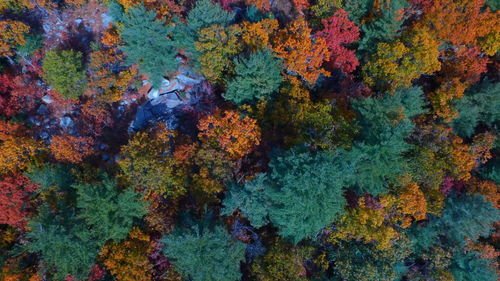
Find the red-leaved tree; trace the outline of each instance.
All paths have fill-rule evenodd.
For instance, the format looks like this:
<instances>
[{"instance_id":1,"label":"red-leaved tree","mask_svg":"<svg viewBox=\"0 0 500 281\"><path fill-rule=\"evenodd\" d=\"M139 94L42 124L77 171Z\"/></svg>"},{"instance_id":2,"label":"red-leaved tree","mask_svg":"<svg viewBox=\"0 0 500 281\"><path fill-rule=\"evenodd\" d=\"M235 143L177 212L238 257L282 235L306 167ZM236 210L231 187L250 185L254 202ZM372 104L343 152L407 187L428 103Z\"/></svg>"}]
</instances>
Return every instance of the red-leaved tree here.
<instances>
[{"instance_id":1,"label":"red-leaved tree","mask_svg":"<svg viewBox=\"0 0 500 281\"><path fill-rule=\"evenodd\" d=\"M327 47L330 52L330 58L329 62L332 67L340 69L345 73L349 73L355 70L359 63L355 55L355 51L347 48L348 45L359 40L360 36L359 28L348 18L348 14L344 9L339 9L328 19L321 20L325 28L315 35L325 39Z\"/></svg>"},{"instance_id":2,"label":"red-leaved tree","mask_svg":"<svg viewBox=\"0 0 500 281\"><path fill-rule=\"evenodd\" d=\"M28 178L20 174L16 174L14 175L5 177L0 182L0 224L7 224L16 227L24 227L26 224L26 217L28 213L26 206L32 192L36 190L37 186L31 183Z\"/></svg>"}]
</instances>

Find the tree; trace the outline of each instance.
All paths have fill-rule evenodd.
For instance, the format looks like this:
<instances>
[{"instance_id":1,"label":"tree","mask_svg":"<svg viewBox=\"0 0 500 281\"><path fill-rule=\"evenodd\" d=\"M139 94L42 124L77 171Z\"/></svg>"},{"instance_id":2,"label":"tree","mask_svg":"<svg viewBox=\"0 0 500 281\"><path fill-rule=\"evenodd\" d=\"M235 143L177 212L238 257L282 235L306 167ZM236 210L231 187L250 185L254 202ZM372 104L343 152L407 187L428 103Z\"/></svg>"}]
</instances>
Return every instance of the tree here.
<instances>
[{"instance_id":1,"label":"tree","mask_svg":"<svg viewBox=\"0 0 500 281\"><path fill-rule=\"evenodd\" d=\"M188 24L191 29L197 31L204 28L214 25L227 26L234 20L235 14L224 9L218 4L210 0L198 0L195 5L193 9L189 13L187 19Z\"/></svg>"},{"instance_id":2,"label":"tree","mask_svg":"<svg viewBox=\"0 0 500 281\"><path fill-rule=\"evenodd\" d=\"M485 281L498 280L499 275L494 265L491 260L480 257L479 253L475 251L469 251L471 252L463 253L459 252L455 253L454 258L450 267L450 270L453 275L455 281L470 281L474 280L481 281Z\"/></svg>"},{"instance_id":3,"label":"tree","mask_svg":"<svg viewBox=\"0 0 500 281\"><path fill-rule=\"evenodd\" d=\"M30 194L37 190L37 186L32 184L27 177L19 174L17 174L10 176L5 176L0 182L0 208L2 211L0 214L0 224L8 224L15 227L23 228L26 223L26 218L29 213L27 209L28 201L30 198Z\"/></svg>"},{"instance_id":4,"label":"tree","mask_svg":"<svg viewBox=\"0 0 500 281\"><path fill-rule=\"evenodd\" d=\"M334 68L338 68L346 73L350 73L355 70L359 63L355 55L355 51L345 48L350 44L359 40L359 29L353 22L348 19L348 14L343 9L339 9L328 19L323 19L322 23L325 28L315 35L325 39L327 47L330 51L330 57L329 61Z\"/></svg>"},{"instance_id":5,"label":"tree","mask_svg":"<svg viewBox=\"0 0 500 281\"><path fill-rule=\"evenodd\" d=\"M166 72L173 72L177 69L178 63L176 59L177 52L174 44L170 37L171 28L164 26L161 21L155 19L157 15L153 12L147 10L142 4L129 9L126 14L121 11L116 12L121 14L114 19L120 22L121 39L126 44L119 48L127 55L125 62L130 65L134 64L138 64L142 73L147 74L153 85L159 85Z\"/></svg>"},{"instance_id":6,"label":"tree","mask_svg":"<svg viewBox=\"0 0 500 281\"><path fill-rule=\"evenodd\" d=\"M140 199L140 195L131 190L119 191L116 181L105 175L103 181L99 183L82 183L71 185L77 192L77 207L79 210L77 217L84 220L87 226L91 227L94 236L101 241L105 241L109 240L118 241L124 239L132 228L135 220L139 220L146 212L146 204Z\"/></svg>"},{"instance_id":7,"label":"tree","mask_svg":"<svg viewBox=\"0 0 500 281\"><path fill-rule=\"evenodd\" d=\"M375 3L381 3L380 11L378 11L377 16L371 21L364 23L361 27L363 34L361 41L360 39L358 50L363 54L372 53L373 47L382 42L389 43L393 41L399 34L399 32L404 21L403 15L403 11L408 5L407 0L393 0L387 1L360 1L365 5L370 2ZM351 11L354 13L360 13L360 11ZM350 6L354 8L353 4ZM352 3L353 1L347 1Z\"/></svg>"},{"instance_id":8,"label":"tree","mask_svg":"<svg viewBox=\"0 0 500 281\"><path fill-rule=\"evenodd\" d=\"M465 97L456 101L455 105L458 112L458 118L455 119L451 125L456 133L461 136L466 137L471 136L479 123L483 123L488 126L499 127L500 117L500 84L486 80L466 91Z\"/></svg>"},{"instance_id":9,"label":"tree","mask_svg":"<svg viewBox=\"0 0 500 281\"><path fill-rule=\"evenodd\" d=\"M265 12L270 12L271 10L271 8L270 1L266 0L245 0L245 2L247 5L248 6L253 6L257 7L260 11Z\"/></svg>"},{"instance_id":10,"label":"tree","mask_svg":"<svg viewBox=\"0 0 500 281\"><path fill-rule=\"evenodd\" d=\"M190 229L179 230L171 234L164 236L162 240L164 247L163 251L182 275L195 281L233 281L241 279L240 264L244 259L245 247L243 243L233 239L222 226L217 226L212 229L197 227L193 227Z\"/></svg>"},{"instance_id":11,"label":"tree","mask_svg":"<svg viewBox=\"0 0 500 281\"><path fill-rule=\"evenodd\" d=\"M407 240L402 237L396 241L394 246L388 249L384 250L377 249L374 245L357 242L353 240L345 242L341 242L335 249L332 256L335 263L334 269L336 273L341 280L352 281L370 281L374 280L387 281L397 280L400 274L397 270L401 263L410 253Z\"/></svg>"},{"instance_id":12,"label":"tree","mask_svg":"<svg viewBox=\"0 0 500 281\"><path fill-rule=\"evenodd\" d=\"M199 132L198 136L202 142L205 142L214 147L219 148L228 153L231 158L240 158L249 153L260 143L260 129L255 120L247 116L241 118L237 112L233 111L225 111L223 112L217 112L213 115L209 115L199 121L198 126Z\"/></svg>"},{"instance_id":13,"label":"tree","mask_svg":"<svg viewBox=\"0 0 500 281\"><path fill-rule=\"evenodd\" d=\"M33 159L41 147L40 143L31 138L22 123L17 123L0 121L0 175L11 174L24 170Z\"/></svg>"},{"instance_id":14,"label":"tree","mask_svg":"<svg viewBox=\"0 0 500 281\"><path fill-rule=\"evenodd\" d=\"M302 83L297 78L288 76L276 97L273 101L266 103L266 107L261 107L258 113L258 119L261 120L263 135L268 139L279 142L284 142L287 147L292 147L303 143L307 143L325 149L333 149L339 146L347 148L351 146L353 138L357 133L358 129L355 123L351 122L354 117L354 113L341 104L334 104L328 100L322 101L314 102L309 92Z\"/></svg>"},{"instance_id":15,"label":"tree","mask_svg":"<svg viewBox=\"0 0 500 281\"><path fill-rule=\"evenodd\" d=\"M350 19L357 24L361 23L361 19L365 17L373 6L374 4L374 0L345 0L342 4L342 8L345 9L348 14ZM330 14L326 15L329 16Z\"/></svg>"},{"instance_id":16,"label":"tree","mask_svg":"<svg viewBox=\"0 0 500 281\"><path fill-rule=\"evenodd\" d=\"M185 194L186 190L184 180L185 176L182 169L179 168L175 160L169 152L170 150L169 136L170 132L164 128L160 128L155 131L149 132L138 132L129 140L128 144L121 147L121 157L117 162L125 179L127 180L140 190L145 190L146 193L158 193L170 198L176 198Z\"/></svg>"},{"instance_id":17,"label":"tree","mask_svg":"<svg viewBox=\"0 0 500 281\"><path fill-rule=\"evenodd\" d=\"M136 227L134 227L129 234L128 238L119 243L108 244L104 247L99 255L103 260L103 262L106 267L118 280L129 281L148 281L152 279L151 272L153 266L148 259L148 252L151 241L149 236Z\"/></svg>"},{"instance_id":18,"label":"tree","mask_svg":"<svg viewBox=\"0 0 500 281\"><path fill-rule=\"evenodd\" d=\"M415 226L409 229L409 233L416 251L425 250L440 242L444 245L463 248L467 240L477 241L481 237L486 237L493 231L493 223L498 221L500 214L498 210L494 208L490 202L486 201L482 195L476 194L469 195L463 194L461 195L454 195L447 198L445 208L440 216L432 216L429 222L425 227ZM444 239L439 240L440 236Z\"/></svg>"},{"instance_id":19,"label":"tree","mask_svg":"<svg viewBox=\"0 0 500 281\"><path fill-rule=\"evenodd\" d=\"M320 75L329 76L328 72L322 68L323 61L329 61L329 53L326 42L323 38L318 38L312 39L311 30L304 19L301 18L291 23L287 28L278 31L272 44L277 57L283 59L284 66L288 71L299 75L309 83L314 84Z\"/></svg>"},{"instance_id":20,"label":"tree","mask_svg":"<svg viewBox=\"0 0 500 281\"><path fill-rule=\"evenodd\" d=\"M39 82L39 80L32 75L28 74L20 75L14 77L9 75L0 75L0 114L5 117L13 117L16 115L24 113L30 113L36 107L38 99L42 98L45 93L45 91Z\"/></svg>"},{"instance_id":21,"label":"tree","mask_svg":"<svg viewBox=\"0 0 500 281\"><path fill-rule=\"evenodd\" d=\"M303 239L311 237L341 214L346 203L342 193L342 177L337 166L333 162L330 155L326 153L313 154L296 150L292 150L285 153L276 155L269 164L270 170L267 174L261 174L242 186L232 185L230 191L223 202L224 208L222 213L229 216L238 208L242 214L249 219L254 227L260 227L270 222L279 229L279 234L286 239L296 244Z\"/></svg>"},{"instance_id":22,"label":"tree","mask_svg":"<svg viewBox=\"0 0 500 281\"><path fill-rule=\"evenodd\" d=\"M209 27L213 25L223 26L226 27L233 21L235 14L224 9L218 4L210 0L198 0L189 12L185 23L175 18L174 19L175 27L172 35L176 48L189 58L191 64L196 69L200 68L198 60L200 54L195 47L195 43L198 39L198 33L201 29Z\"/></svg>"},{"instance_id":23,"label":"tree","mask_svg":"<svg viewBox=\"0 0 500 281\"><path fill-rule=\"evenodd\" d=\"M332 1L328 0L319 0L315 3L317 4L312 5L310 10L314 12L314 15L322 19L326 19L332 15L334 10L342 8L342 2L344 1L336 0Z\"/></svg>"},{"instance_id":24,"label":"tree","mask_svg":"<svg viewBox=\"0 0 500 281\"><path fill-rule=\"evenodd\" d=\"M433 2L417 25L425 25L429 27L429 31L432 36L443 42L455 45L476 45L478 39L492 32L499 32L500 27L496 24L499 16L498 13L491 13L489 9L483 9L486 0L475 0L471 1L463 0L456 1L448 0L438 0Z\"/></svg>"},{"instance_id":25,"label":"tree","mask_svg":"<svg viewBox=\"0 0 500 281\"><path fill-rule=\"evenodd\" d=\"M246 21L241 24L242 32L241 39L243 40L245 47L253 51L257 51L262 49L271 48L271 38L274 33L278 30L279 26L277 19L263 19L257 22L248 22Z\"/></svg>"},{"instance_id":26,"label":"tree","mask_svg":"<svg viewBox=\"0 0 500 281\"><path fill-rule=\"evenodd\" d=\"M306 281L307 279L305 276L303 268L306 257L303 249L298 249L284 242L278 238L270 238L271 240L266 254L258 258L252 262L250 269L251 270L250 275L256 279L253 280L270 281L290 280L299 281Z\"/></svg>"},{"instance_id":27,"label":"tree","mask_svg":"<svg viewBox=\"0 0 500 281\"><path fill-rule=\"evenodd\" d=\"M226 93L222 95L225 99L239 105L246 103L252 103L256 101L267 100L271 98L274 93L280 86L282 79L280 74L282 67L281 61L275 58L268 49L250 54L249 58L238 59L234 61L235 67L236 77L229 80L228 82Z\"/></svg>"},{"instance_id":28,"label":"tree","mask_svg":"<svg viewBox=\"0 0 500 281\"><path fill-rule=\"evenodd\" d=\"M438 60L439 54L439 41L429 38L428 31L423 29L408 33L403 36L402 40L390 43L377 43L377 50L370 58L367 64L363 67L364 76L364 81L371 86L384 90L393 89L410 86L412 81L424 73L429 74L439 70L441 65Z\"/></svg>"},{"instance_id":29,"label":"tree","mask_svg":"<svg viewBox=\"0 0 500 281\"><path fill-rule=\"evenodd\" d=\"M0 56L11 56L15 54L14 49L20 45L22 46L26 44L25 34L29 32L30 28L29 26L19 21L9 20L0 20L0 28L2 32L0 36Z\"/></svg>"},{"instance_id":30,"label":"tree","mask_svg":"<svg viewBox=\"0 0 500 281\"><path fill-rule=\"evenodd\" d=\"M44 267L52 272L55 280L63 280L70 275L77 279L84 279L87 277L91 267L95 262L95 258L98 254L103 242L94 240L91 232L86 226L76 219L70 210L66 210L59 214L51 210L47 205L43 205L39 210L39 215L30 220L29 227L32 230L25 235L29 241L25 246L29 252L40 253L40 259L44 263Z\"/></svg>"},{"instance_id":31,"label":"tree","mask_svg":"<svg viewBox=\"0 0 500 281\"><path fill-rule=\"evenodd\" d=\"M413 221L418 221L426 219L427 209L427 203L424 194L421 190L417 184L412 182L406 185L402 190L400 194L397 206L402 215L403 215L401 227L406 228L410 226Z\"/></svg>"},{"instance_id":32,"label":"tree","mask_svg":"<svg viewBox=\"0 0 500 281\"><path fill-rule=\"evenodd\" d=\"M201 73L212 83L222 81L222 76L233 69L233 64L231 59L234 55L238 54L241 48L239 41L239 37L241 30L238 26L234 25L226 28L218 25L213 25L198 31L198 40L195 44L196 50L201 53L199 60L201 68Z\"/></svg>"},{"instance_id":33,"label":"tree","mask_svg":"<svg viewBox=\"0 0 500 281\"><path fill-rule=\"evenodd\" d=\"M123 62L125 58L124 54L120 52L118 48L103 48L101 45L90 54L90 61L88 69L89 75L89 88L97 95L97 99L107 103L111 103L119 101L124 93L132 82L131 80L137 75L137 69L133 67L129 68L122 68L118 72L115 66Z\"/></svg>"},{"instance_id":34,"label":"tree","mask_svg":"<svg viewBox=\"0 0 500 281\"><path fill-rule=\"evenodd\" d=\"M93 152L92 146L93 144L93 139L90 137L76 137L69 135L65 135L61 136L53 136L52 141L50 145L50 149L53 154L55 159L59 161L73 163L77 163L82 162L84 158L92 154Z\"/></svg>"},{"instance_id":35,"label":"tree","mask_svg":"<svg viewBox=\"0 0 500 281\"><path fill-rule=\"evenodd\" d=\"M426 111L422 108L425 104L422 95L422 90L417 87L399 90L393 95L387 93L381 98L368 98L353 101L353 108L358 114L358 121L361 126L359 138L351 150L339 154L338 161L351 176L345 176L346 183L353 187L355 191L361 194L366 192L376 196L387 192L388 182L397 182L399 176L407 170L407 161L403 156L412 146L404 141L415 127L411 119Z\"/></svg>"},{"instance_id":36,"label":"tree","mask_svg":"<svg viewBox=\"0 0 500 281\"><path fill-rule=\"evenodd\" d=\"M35 183L45 185L52 183L60 186L54 186L61 197L52 204L44 203L39 209L38 215L29 221L29 231L26 236L29 241L24 247L27 251L40 254L45 268L51 271L55 280L62 280L70 275L76 279L85 279L88 275L102 246L109 240L118 242L125 238L132 227L132 221L145 213L144 203L139 201L139 196L130 190L121 192L118 191L115 181L104 175L101 182L93 183L74 183L68 187L64 186L66 181L36 177Z\"/></svg>"},{"instance_id":37,"label":"tree","mask_svg":"<svg viewBox=\"0 0 500 281\"><path fill-rule=\"evenodd\" d=\"M72 50L50 50L45 53L45 57L43 60L43 79L49 84L60 94L66 98L75 99L79 97L83 92L85 88L85 70L82 61L82 53Z\"/></svg>"},{"instance_id":38,"label":"tree","mask_svg":"<svg viewBox=\"0 0 500 281\"><path fill-rule=\"evenodd\" d=\"M341 240L346 240L350 239L361 240L365 243L374 243L377 249L384 250L390 248L393 241L397 236L397 232L387 220L390 209L394 206L394 197L387 196L382 198L378 202L374 202L375 207L370 207L368 197L361 197L357 203L357 207L349 210L343 215L339 219L335 224L335 230L329 234L328 241L335 243Z\"/></svg>"}]
</instances>

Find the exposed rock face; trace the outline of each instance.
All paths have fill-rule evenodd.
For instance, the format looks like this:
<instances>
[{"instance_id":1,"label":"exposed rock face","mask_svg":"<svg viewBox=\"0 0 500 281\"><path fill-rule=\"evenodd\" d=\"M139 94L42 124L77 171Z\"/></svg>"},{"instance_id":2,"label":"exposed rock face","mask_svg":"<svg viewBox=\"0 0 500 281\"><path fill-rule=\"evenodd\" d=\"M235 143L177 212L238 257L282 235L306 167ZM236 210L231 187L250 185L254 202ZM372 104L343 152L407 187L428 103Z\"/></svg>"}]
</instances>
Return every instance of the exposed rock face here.
<instances>
[{"instance_id":1,"label":"exposed rock face","mask_svg":"<svg viewBox=\"0 0 500 281\"><path fill-rule=\"evenodd\" d=\"M198 86L203 80L195 75L191 75L188 70L180 70L177 75L169 80L165 78L162 81L159 88L150 88L147 95L148 101L139 107L134 120L129 127L129 133L134 133L150 123L157 122L165 122L167 128L174 129L179 126L179 118L183 113L183 108L197 103L196 92L199 88ZM144 80L142 85L146 86L150 83Z\"/></svg>"}]
</instances>

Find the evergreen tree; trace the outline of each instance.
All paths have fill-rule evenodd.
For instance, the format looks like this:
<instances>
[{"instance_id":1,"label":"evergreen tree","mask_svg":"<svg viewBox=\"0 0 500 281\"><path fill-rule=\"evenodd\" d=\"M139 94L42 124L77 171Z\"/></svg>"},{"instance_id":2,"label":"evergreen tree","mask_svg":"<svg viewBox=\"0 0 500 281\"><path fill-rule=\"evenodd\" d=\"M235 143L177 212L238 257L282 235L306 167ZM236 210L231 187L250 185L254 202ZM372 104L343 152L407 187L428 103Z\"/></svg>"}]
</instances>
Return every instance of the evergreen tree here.
<instances>
[{"instance_id":1,"label":"evergreen tree","mask_svg":"<svg viewBox=\"0 0 500 281\"><path fill-rule=\"evenodd\" d=\"M138 64L141 71L148 75L153 85L159 85L163 76L168 72L173 72L177 69L178 63L176 59L177 52L174 44L169 37L171 31L170 27L164 26L162 22L156 19L156 12L148 11L142 4L129 9L127 13L119 15L119 11L114 11L120 16L115 16L115 19L120 19L120 27L122 40L126 44L119 48L126 53L126 61L129 65Z\"/></svg>"},{"instance_id":2,"label":"evergreen tree","mask_svg":"<svg viewBox=\"0 0 500 281\"><path fill-rule=\"evenodd\" d=\"M131 190L119 191L115 181L105 176L102 183L83 183L72 185L76 189L78 194L77 203L77 208L79 208L78 218L84 219L86 223L91 229L94 235L102 241L113 240L116 242L125 238L132 228L134 220L139 219L146 213L145 203L140 200L140 195Z\"/></svg>"},{"instance_id":3,"label":"evergreen tree","mask_svg":"<svg viewBox=\"0 0 500 281\"><path fill-rule=\"evenodd\" d=\"M42 66L44 74L43 75L44 80L54 88L58 93L67 98L78 98L83 92L85 88L85 69L82 62L82 53L72 50L64 50L60 51L56 50L50 50L45 53L45 57L43 60Z\"/></svg>"},{"instance_id":4,"label":"evergreen tree","mask_svg":"<svg viewBox=\"0 0 500 281\"><path fill-rule=\"evenodd\" d=\"M488 126L496 128L500 126L500 83L497 83L486 80L478 85L466 91L465 96L457 101L455 106L458 112L458 117L453 121L452 126L455 132L462 137L470 137L479 123L483 123Z\"/></svg>"},{"instance_id":5,"label":"evergreen tree","mask_svg":"<svg viewBox=\"0 0 500 281\"><path fill-rule=\"evenodd\" d=\"M190 62L195 69L199 70L200 66L197 58L202 54L195 48L195 44L198 40L198 34L199 30L209 27L212 25L227 26L234 20L235 13L224 10L219 4L209 0L198 0L188 14L186 22L181 22L178 18L174 18L175 26L172 36L176 48L183 51L185 55L191 59Z\"/></svg>"},{"instance_id":6,"label":"evergreen tree","mask_svg":"<svg viewBox=\"0 0 500 281\"><path fill-rule=\"evenodd\" d=\"M239 241L235 240L227 233L223 227L217 226L213 230L206 228L196 227L186 230L179 230L164 237L162 240L164 247L163 252L174 265L177 270L185 277L193 281L235 281L241 279L240 262L244 260L245 248L244 244Z\"/></svg>"},{"instance_id":7,"label":"evergreen tree","mask_svg":"<svg viewBox=\"0 0 500 281\"><path fill-rule=\"evenodd\" d=\"M378 249L372 244L366 244L352 240L347 242L343 241L333 251L332 256L335 266L335 271L340 280L351 281L371 281L375 280L382 281L393 281L400 277L400 272L399 268L405 259L411 253L407 239L400 238L393 247L385 250Z\"/></svg>"},{"instance_id":8,"label":"evergreen tree","mask_svg":"<svg viewBox=\"0 0 500 281\"><path fill-rule=\"evenodd\" d=\"M248 102L254 102L258 100L266 100L270 98L275 91L277 91L281 83L282 78L280 74L282 67L281 61L274 57L270 50L265 50L250 54L249 58L238 59L234 61L235 67L236 77L228 81L226 93L222 95L225 99L239 105Z\"/></svg>"},{"instance_id":9,"label":"evergreen tree","mask_svg":"<svg viewBox=\"0 0 500 281\"><path fill-rule=\"evenodd\" d=\"M63 280L70 275L77 279L84 279L88 276L90 269L101 249L108 240L118 242L126 237L132 227L133 220L141 217L145 212L144 203L140 202L138 196L132 191L119 192L114 181L105 176L101 184L91 184L83 183L73 184L68 189L67 181L59 178L65 176L61 167L52 167L43 169L50 175L46 177L39 176L40 170L31 174L36 183L46 186L55 186L61 197L53 205L43 204L39 210L38 215L30 220L29 227L31 231L26 234L29 241L24 248L30 252L39 253L44 264L53 272L55 280Z\"/></svg>"},{"instance_id":10,"label":"evergreen tree","mask_svg":"<svg viewBox=\"0 0 500 281\"><path fill-rule=\"evenodd\" d=\"M353 101L353 108L358 114L358 121L361 127L361 132L358 139L351 150L336 156L343 171L348 171L352 176L344 176L347 185L353 186L358 193L366 192L375 195L384 194L387 190L388 182L394 182L399 175L406 171L406 161L402 155L410 149L411 145L405 142L405 138L413 131L414 125L411 119L417 115L426 111L421 108L425 105L422 96L422 92L420 88L399 89L394 95L386 94L381 98L367 98Z\"/></svg>"},{"instance_id":11,"label":"evergreen tree","mask_svg":"<svg viewBox=\"0 0 500 281\"><path fill-rule=\"evenodd\" d=\"M46 268L52 272L55 280L63 280L71 274L74 278L82 280L86 278L104 242L94 239L92 234L85 224L84 224L74 216L74 210L65 208L61 209L57 212L52 211L48 205L43 205L39 211L39 215L31 220L29 226L31 230L25 235L30 242L25 247L29 252L38 253Z\"/></svg>"},{"instance_id":12,"label":"evergreen tree","mask_svg":"<svg viewBox=\"0 0 500 281\"><path fill-rule=\"evenodd\" d=\"M358 24L360 23L362 18L366 16L373 5L374 0L345 0L342 5L343 9L348 12L350 20Z\"/></svg>"},{"instance_id":13,"label":"evergreen tree","mask_svg":"<svg viewBox=\"0 0 500 281\"><path fill-rule=\"evenodd\" d=\"M56 187L63 190L68 190L74 181L74 177L70 172L70 166L44 164L46 165L39 167L34 166L29 169L26 175L33 183L40 185L40 189L41 191L49 189L51 187Z\"/></svg>"},{"instance_id":14,"label":"evergreen tree","mask_svg":"<svg viewBox=\"0 0 500 281\"><path fill-rule=\"evenodd\" d=\"M279 228L279 234L288 240L297 243L304 239L312 236L333 221L337 216L341 214L346 203L342 190L342 175L339 171L339 167L335 164L331 155L324 153L313 154L296 150L292 150L276 156L270 161L270 171L266 175L262 175L242 186L233 186L223 203L225 207L222 214L230 214L238 208L244 216L248 217L255 227L260 227L269 222Z\"/></svg>"},{"instance_id":15,"label":"evergreen tree","mask_svg":"<svg viewBox=\"0 0 500 281\"><path fill-rule=\"evenodd\" d=\"M473 251L471 251L466 253L460 252L455 253L454 258L450 267L450 270L453 276L455 281L493 281L498 280L499 276L496 271L492 261L481 257L480 253Z\"/></svg>"},{"instance_id":16,"label":"evergreen tree","mask_svg":"<svg viewBox=\"0 0 500 281\"><path fill-rule=\"evenodd\" d=\"M408 7L407 0L392 0L386 2L389 4L383 3L381 9L381 14L373 21L363 24L361 28L363 35L360 40L358 49L360 54L369 53L375 48L372 48L380 42L392 42L398 35L398 31L400 30L404 20L401 17L401 10Z\"/></svg>"},{"instance_id":17,"label":"evergreen tree","mask_svg":"<svg viewBox=\"0 0 500 281\"><path fill-rule=\"evenodd\" d=\"M234 20L235 14L224 9L219 4L214 2L210 0L198 0L195 5L193 9L189 11L187 19L188 24L190 29L197 31L204 28L214 25L227 26Z\"/></svg>"},{"instance_id":18,"label":"evergreen tree","mask_svg":"<svg viewBox=\"0 0 500 281\"><path fill-rule=\"evenodd\" d=\"M463 194L450 196L446 201L445 208L441 216L432 216L429 222L425 227L415 226L410 229L408 233L412 239L415 250L419 252L439 243L453 247L458 247L462 250L467 240L477 241L481 237L485 237L489 235L493 229L493 223L498 221L500 217L500 212L492 206L492 204L481 195L477 194L467 195Z\"/></svg>"}]
</instances>

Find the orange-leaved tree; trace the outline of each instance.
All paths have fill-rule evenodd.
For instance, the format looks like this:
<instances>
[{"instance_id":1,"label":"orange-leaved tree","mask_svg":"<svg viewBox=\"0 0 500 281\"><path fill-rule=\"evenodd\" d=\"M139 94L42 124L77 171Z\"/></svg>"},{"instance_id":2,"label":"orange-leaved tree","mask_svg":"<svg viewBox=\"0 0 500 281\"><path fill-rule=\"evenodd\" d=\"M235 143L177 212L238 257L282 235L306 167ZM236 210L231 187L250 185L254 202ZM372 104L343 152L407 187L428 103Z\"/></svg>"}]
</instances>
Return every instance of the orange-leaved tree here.
<instances>
[{"instance_id":1,"label":"orange-leaved tree","mask_svg":"<svg viewBox=\"0 0 500 281\"><path fill-rule=\"evenodd\" d=\"M28 178L20 174L16 174L12 175L6 176L0 181L0 211L0 224L7 224L16 227L24 227L26 224L26 218L28 214L27 207L27 201L29 200L30 194L36 190L37 186L31 183Z\"/></svg>"},{"instance_id":2,"label":"orange-leaved tree","mask_svg":"<svg viewBox=\"0 0 500 281\"><path fill-rule=\"evenodd\" d=\"M26 168L27 166L41 148L40 143L31 138L28 134L28 132L22 123L15 123L3 121L0 121L0 174L16 173Z\"/></svg>"},{"instance_id":3,"label":"orange-leaved tree","mask_svg":"<svg viewBox=\"0 0 500 281\"><path fill-rule=\"evenodd\" d=\"M329 60L330 54L325 39L320 37L314 39L311 35L311 30L304 18L299 18L293 22L286 28L278 31L273 41L273 49L276 53L277 57L282 58L286 69L303 77L309 83L314 84L320 75L330 76L329 72L322 68L324 62Z\"/></svg>"},{"instance_id":4,"label":"orange-leaved tree","mask_svg":"<svg viewBox=\"0 0 500 281\"><path fill-rule=\"evenodd\" d=\"M19 21L9 20L2 20L0 23L0 56L10 56L14 55L13 49L19 45L25 45L26 43L25 34L31 30L29 26Z\"/></svg>"},{"instance_id":5,"label":"orange-leaved tree","mask_svg":"<svg viewBox=\"0 0 500 281\"><path fill-rule=\"evenodd\" d=\"M204 142L208 143L214 147L217 147L228 153L232 157L239 158L251 152L260 142L260 129L255 120L247 116L243 117L237 112L228 110L223 112L217 112L213 115L209 115L199 121L198 126L199 132L198 137Z\"/></svg>"},{"instance_id":6,"label":"orange-leaved tree","mask_svg":"<svg viewBox=\"0 0 500 281\"><path fill-rule=\"evenodd\" d=\"M76 137L69 135L57 135L52 137L52 141L50 145L50 149L53 154L55 159L59 161L73 163L77 163L81 162L84 158L92 154L94 149L92 147L93 143L93 139L90 137Z\"/></svg>"}]
</instances>

